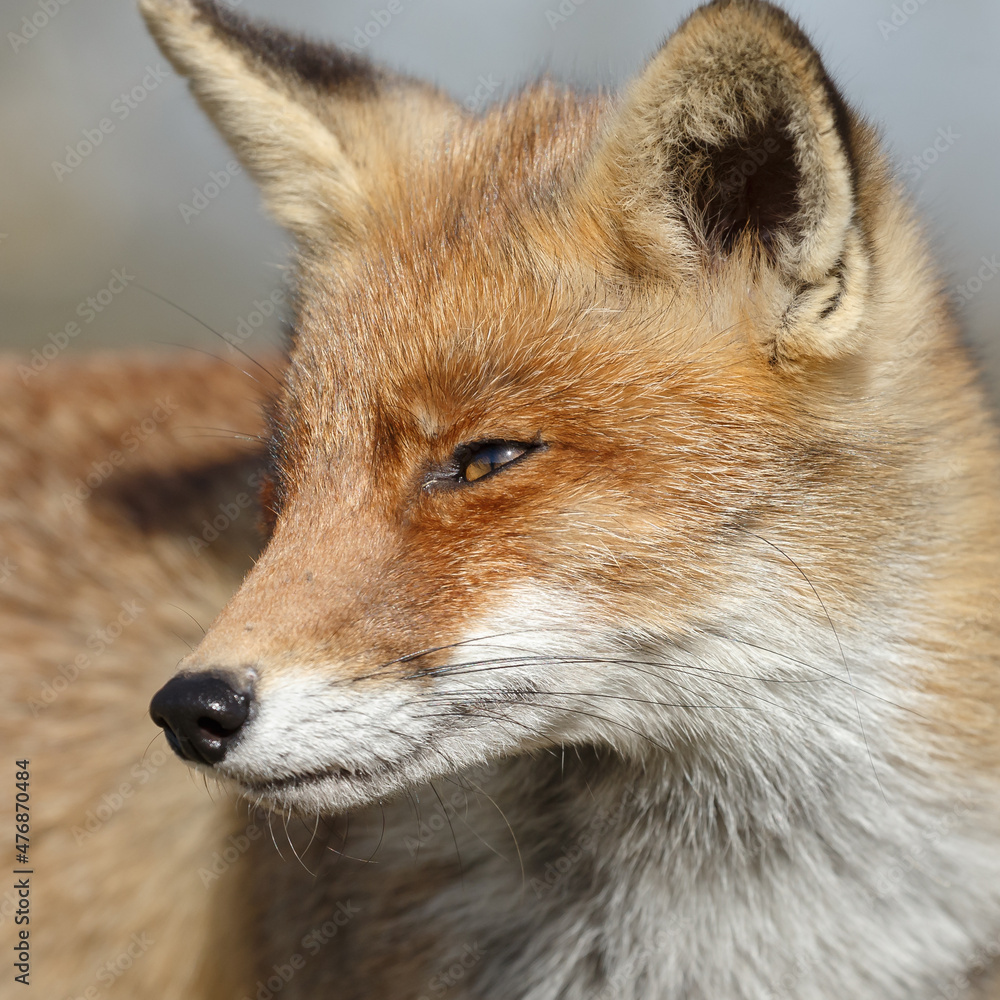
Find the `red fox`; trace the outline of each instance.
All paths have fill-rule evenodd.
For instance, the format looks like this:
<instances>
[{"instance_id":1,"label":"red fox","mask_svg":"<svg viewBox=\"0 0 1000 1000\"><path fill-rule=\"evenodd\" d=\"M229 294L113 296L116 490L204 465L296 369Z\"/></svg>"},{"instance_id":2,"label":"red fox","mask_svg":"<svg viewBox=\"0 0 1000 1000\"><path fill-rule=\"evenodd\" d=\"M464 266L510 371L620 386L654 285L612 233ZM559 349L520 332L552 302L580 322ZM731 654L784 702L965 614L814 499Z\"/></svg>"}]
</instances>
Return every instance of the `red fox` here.
<instances>
[{"instance_id":1,"label":"red fox","mask_svg":"<svg viewBox=\"0 0 1000 1000\"><path fill-rule=\"evenodd\" d=\"M30 945L44 996L314 1000L766 1000L1000 998L1000 448L992 419L917 223L869 124L844 103L810 43L786 13L760 0L715 0L692 13L619 98L575 94L544 80L477 116L428 85L378 69L359 57L257 24L210 0L140 0L149 27L299 247L288 362L244 375L221 364L95 359L23 385L12 366L4 396L11 575L2 584L17 658L4 703L19 755L34 760L37 908ZM182 660L172 633L216 612L249 566L235 594ZM164 415L134 455L119 444L160 396ZM216 796L186 779L140 710L150 694L152 721ZM223 424L265 447L185 436L182 428ZM257 558L251 502L258 494L267 542Z\"/></svg>"}]
</instances>

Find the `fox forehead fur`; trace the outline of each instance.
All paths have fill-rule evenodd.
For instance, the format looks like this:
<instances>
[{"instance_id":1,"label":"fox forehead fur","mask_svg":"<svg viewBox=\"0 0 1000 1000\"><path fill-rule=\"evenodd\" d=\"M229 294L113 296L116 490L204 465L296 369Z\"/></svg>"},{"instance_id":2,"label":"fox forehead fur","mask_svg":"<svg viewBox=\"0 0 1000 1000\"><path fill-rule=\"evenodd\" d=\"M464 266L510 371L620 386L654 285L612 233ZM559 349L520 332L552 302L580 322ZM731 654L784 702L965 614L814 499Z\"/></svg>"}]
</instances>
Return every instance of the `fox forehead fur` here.
<instances>
[{"instance_id":1,"label":"fox forehead fur","mask_svg":"<svg viewBox=\"0 0 1000 1000\"><path fill-rule=\"evenodd\" d=\"M718 0L691 14L620 98L573 94L543 81L476 118L433 89L334 50L257 26L206 0L141 0L153 34L246 166L300 249L294 330L284 382L270 406L272 464L265 499L273 529L267 549L181 670L223 672L253 686L254 716L213 773L264 805L319 815L369 807L435 779L504 760L488 786L528 844L528 865L541 871L550 845L574 840L595 807L613 819L605 848L553 893L516 903L518 877L469 843L485 904L476 907L432 851L421 882L391 866L362 878L367 899L397 890L414 905L386 905L372 930L454 942L470 926L487 952L459 989L471 998L769 997L794 952L798 997L926 997L968 971L1000 933L1000 768L997 437L918 230L869 125L844 105L811 45L783 11L755 0ZM300 997L336 980L350 997L418 997L411 959L381 969L391 948L374 937L294 981ZM513 443L518 457L479 481L462 477L460 457L493 442ZM884 892L884 872L916 851L921 861L902 888ZM569 776L552 770L568 746L579 750ZM955 817L946 838L921 834L941 817Z\"/></svg>"}]
</instances>

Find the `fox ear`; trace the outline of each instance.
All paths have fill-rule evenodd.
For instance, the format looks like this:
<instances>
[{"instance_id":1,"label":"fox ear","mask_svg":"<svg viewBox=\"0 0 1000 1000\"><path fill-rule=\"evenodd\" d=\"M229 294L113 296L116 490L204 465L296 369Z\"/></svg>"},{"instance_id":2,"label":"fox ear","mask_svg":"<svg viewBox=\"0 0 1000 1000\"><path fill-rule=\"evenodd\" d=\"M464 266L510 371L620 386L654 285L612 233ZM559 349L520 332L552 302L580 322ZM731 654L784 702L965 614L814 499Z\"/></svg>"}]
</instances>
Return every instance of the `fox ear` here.
<instances>
[{"instance_id":1,"label":"fox ear","mask_svg":"<svg viewBox=\"0 0 1000 1000\"><path fill-rule=\"evenodd\" d=\"M697 10L666 43L632 87L612 123L595 162L589 188L604 204L631 257L629 266L675 275L714 273L736 260L785 304L768 346L773 360L796 355L837 356L853 348L868 271L865 239L857 226L851 116L806 37L786 13L760 0L717 0Z\"/></svg>"},{"instance_id":2,"label":"fox ear","mask_svg":"<svg viewBox=\"0 0 1000 1000\"><path fill-rule=\"evenodd\" d=\"M261 188L270 213L302 242L353 242L365 228L371 195L384 183L387 173L396 172L460 117L456 106L433 88L379 72L362 58L251 22L212 0L140 0L140 9L162 51L178 71L188 77L195 96Z\"/></svg>"}]
</instances>

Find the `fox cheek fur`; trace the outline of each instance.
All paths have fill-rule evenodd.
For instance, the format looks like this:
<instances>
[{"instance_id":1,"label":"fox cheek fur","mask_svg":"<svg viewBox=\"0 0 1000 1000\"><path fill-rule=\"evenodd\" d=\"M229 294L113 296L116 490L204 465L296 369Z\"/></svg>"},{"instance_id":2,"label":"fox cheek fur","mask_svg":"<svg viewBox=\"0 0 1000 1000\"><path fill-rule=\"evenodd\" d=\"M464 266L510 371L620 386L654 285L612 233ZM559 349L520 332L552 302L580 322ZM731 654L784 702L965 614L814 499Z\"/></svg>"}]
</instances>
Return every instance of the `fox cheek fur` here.
<instances>
[{"instance_id":1,"label":"fox cheek fur","mask_svg":"<svg viewBox=\"0 0 1000 1000\"><path fill-rule=\"evenodd\" d=\"M512 872L482 856L479 886L494 903L477 909L439 878L392 927L412 927L417 908L441 941L469 926L487 946L462 995L546 1000L615 990L618 997L769 997L795 954L798 997L932 997L1000 934L1000 744L996 630L998 453L995 434L909 208L889 172L873 129L843 103L810 43L782 11L754 0L710 2L687 19L619 99L578 96L543 82L476 118L433 89L334 50L257 26L206 0L142 0L149 27L299 245L295 332L283 384L270 405L272 466L266 496L275 530L266 551L204 639L152 704L178 753L265 805L319 815L361 809L475 767L490 767L489 792L529 833L528 862L541 872L547 844L575 842L595 808L608 819L602 847L555 892L518 905ZM387 971L383 993L357 984L354 996L412 996ZM901 889L886 881L900 859L920 856ZM949 817L947 836L920 834Z\"/></svg>"}]
</instances>

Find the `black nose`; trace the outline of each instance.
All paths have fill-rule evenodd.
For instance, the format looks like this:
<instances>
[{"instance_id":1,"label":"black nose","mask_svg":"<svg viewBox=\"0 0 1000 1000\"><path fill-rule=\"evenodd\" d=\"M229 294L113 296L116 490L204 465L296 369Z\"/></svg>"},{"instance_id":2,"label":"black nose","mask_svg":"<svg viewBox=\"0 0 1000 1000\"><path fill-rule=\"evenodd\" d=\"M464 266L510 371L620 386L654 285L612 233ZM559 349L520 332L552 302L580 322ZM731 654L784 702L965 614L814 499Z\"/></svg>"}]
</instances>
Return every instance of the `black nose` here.
<instances>
[{"instance_id":1,"label":"black nose","mask_svg":"<svg viewBox=\"0 0 1000 1000\"><path fill-rule=\"evenodd\" d=\"M179 756L193 762L215 764L221 761L249 716L251 700L249 693L238 691L219 674L195 673L175 675L153 698L150 707L150 714L153 721L164 729L169 743Z\"/></svg>"}]
</instances>

